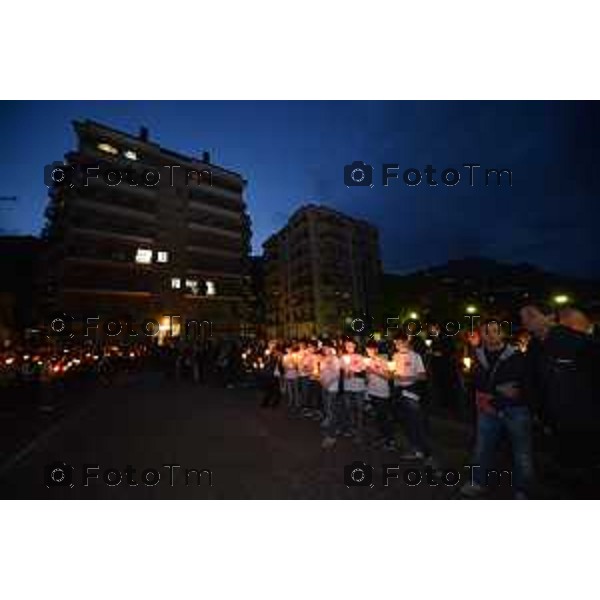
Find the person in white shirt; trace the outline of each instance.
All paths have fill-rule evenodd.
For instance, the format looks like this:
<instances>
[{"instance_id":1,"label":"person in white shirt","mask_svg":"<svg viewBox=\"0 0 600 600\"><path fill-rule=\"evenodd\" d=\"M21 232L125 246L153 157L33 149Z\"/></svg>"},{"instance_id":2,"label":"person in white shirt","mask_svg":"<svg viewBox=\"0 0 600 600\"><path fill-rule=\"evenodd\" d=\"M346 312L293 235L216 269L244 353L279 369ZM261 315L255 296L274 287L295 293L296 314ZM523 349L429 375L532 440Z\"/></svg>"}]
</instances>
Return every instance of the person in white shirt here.
<instances>
[{"instance_id":1,"label":"person in white shirt","mask_svg":"<svg viewBox=\"0 0 600 600\"><path fill-rule=\"evenodd\" d=\"M394 443L393 436L393 432L391 410L391 396L390 383L392 372L389 367L387 356L378 355L378 343L371 339L366 346L367 357L364 360L366 368L366 376L367 396L368 400L374 408L379 431L384 443L384 448L391 449Z\"/></svg>"},{"instance_id":2,"label":"person in white shirt","mask_svg":"<svg viewBox=\"0 0 600 600\"><path fill-rule=\"evenodd\" d=\"M366 393L366 378L364 357L356 352L357 344L353 339L347 338L344 344L344 353L342 357L342 373L344 397L344 415L342 427L344 434L349 437L353 435L358 443L362 442L364 426L364 404Z\"/></svg>"},{"instance_id":3,"label":"person in white shirt","mask_svg":"<svg viewBox=\"0 0 600 600\"><path fill-rule=\"evenodd\" d=\"M427 424L423 404L427 374L421 356L412 350L409 336L403 332L399 332L395 337L395 347L396 351L393 356L394 406L397 415L401 417L401 421L405 427L411 450L401 458L408 460L431 460L430 446L427 431Z\"/></svg>"},{"instance_id":4,"label":"person in white shirt","mask_svg":"<svg viewBox=\"0 0 600 600\"><path fill-rule=\"evenodd\" d=\"M312 379L316 364L316 357L314 353L315 349L313 345L305 342L300 342L298 354L298 368L300 401L304 417L312 417L314 408L313 405L314 387Z\"/></svg>"},{"instance_id":5,"label":"person in white shirt","mask_svg":"<svg viewBox=\"0 0 600 600\"><path fill-rule=\"evenodd\" d=\"M299 359L297 349L292 345L288 345L285 350L282 362L284 386L287 403L288 408L291 414L296 414L300 408L300 396L298 382L298 363Z\"/></svg>"},{"instance_id":6,"label":"person in white shirt","mask_svg":"<svg viewBox=\"0 0 600 600\"><path fill-rule=\"evenodd\" d=\"M319 363L320 367L319 376L325 417L321 424L324 435L322 446L325 450L335 445L339 421L341 404L340 387L340 373L341 365L340 360L336 355L335 350L331 342L325 341L322 348L322 356Z\"/></svg>"}]
</instances>

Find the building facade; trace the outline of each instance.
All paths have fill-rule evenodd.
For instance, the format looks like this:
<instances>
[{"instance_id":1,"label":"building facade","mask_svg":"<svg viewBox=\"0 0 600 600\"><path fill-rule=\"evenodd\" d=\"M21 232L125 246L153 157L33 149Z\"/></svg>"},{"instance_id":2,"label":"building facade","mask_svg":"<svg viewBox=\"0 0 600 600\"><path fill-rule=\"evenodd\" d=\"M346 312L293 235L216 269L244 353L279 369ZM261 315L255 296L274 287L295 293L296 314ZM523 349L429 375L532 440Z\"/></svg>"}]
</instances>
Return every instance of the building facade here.
<instances>
[{"instance_id":1,"label":"building facade","mask_svg":"<svg viewBox=\"0 0 600 600\"><path fill-rule=\"evenodd\" d=\"M379 299L381 267L377 229L370 224L325 207L310 204L303 207L294 213L284 228L264 242L264 270L267 330L270 336L293 338L307 337L324 333L335 335L348 329L348 323L357 316L374 314Z\"/></svg>"},{"instance_id":2,"label":"building facade","mask_svg":"<svg viewBox=\"0 0 600 600\"><path fill-rule=\"evenodd\" d=\"M208 153L204 152L200 158L185 156L163 148L151 139L144 127L136 137L87 120L74 123L77 140L77 148L65 156L65 175L53 176L44 235L50 247L46 257L51 311L63 311L78 318L84 315L97 315L103 318L118 316L137 324L153 319L159 322L162 331L177 334L179 327L186 319L210 323L213 333L237 335L244 319L243 292L247 274L250 239L250 223L243 197L245 182L240 175L212 164ZM178 315L180 319L168 319L167 315Z\"/></svg>"},{"instance_id":3,"label":"building facade","mask_svg":"<svg viewBox=\"0 0 600 600\"><path fill-rule=\"evenodd\" d=\"M39 260L43 253L44 246L40 239L32 236L9 235L0 237L0 345L7 340L14 340L24 335L26 329L31 328L35 325L38 317L36 299L38 291L37 281Z\"/></svg>"}]
</instances>

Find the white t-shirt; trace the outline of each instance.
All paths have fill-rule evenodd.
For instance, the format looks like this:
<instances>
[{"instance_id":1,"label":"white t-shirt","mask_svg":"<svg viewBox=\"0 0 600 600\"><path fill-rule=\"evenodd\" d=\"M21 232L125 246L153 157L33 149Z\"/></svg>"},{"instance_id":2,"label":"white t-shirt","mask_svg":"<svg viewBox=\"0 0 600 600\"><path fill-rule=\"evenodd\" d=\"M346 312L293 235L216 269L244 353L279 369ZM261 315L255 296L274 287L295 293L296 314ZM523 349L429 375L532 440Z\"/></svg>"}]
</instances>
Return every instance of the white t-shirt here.
<instances>
[{"instance_id":1,"label":"white t-shirt","mask_svg":"<svg viewBox=\"0 0 600 600\"><path fill-rule=\"evenodd\" d=\"M284 378L288 380L293 380L297 379L298 375L297 365L297 361L296 357L292 354L284 354L283 360Z\"/></svg>"},{"instance_id":2,"label":"white t-shirt","mask_svg":"<svg viewBox=\"0 0 600 600\"><path fill-rule=\"evenodd\" d=\"M337 392L339 388L340 366L340 360L334 355L322 358L320 364L320 382L323 389L329 392Z\"/></svg>"},{"instance_id":3,"label":"white t-shirt","mask_svg":"<svg viewBox=\"0 0 600 600\"><path fill-rule=\"evenodd\" d=\"M364 357L362 355L354 353L355 354L343 354L341 365L344 372L344 391L351 392L361 392L365 391L366 387L365 379L354 375L364 371L365 369ZM347 362L347 357L349 358L349 362Z\"/></svg>"},{"instance_id":4,"label":"white t-shirt","mask_svg":"<svg viewBox=\"0 0 600 600\"><path fill-rule=\"evenodd\" d=\"M306 350L305 350L300 353L299 366L299 375L303 377L309 377L313 374L314 366L315 368L316 357L314 354Z\"/></svg>"},{"instance_id":5,"label":"white t-shirt","mask_svg":"<svg viewBox=\"0 0 600 600\"><path fill-rule=\"evenodd\" d=\"M423 361L420 355L412 350L409 350L405 352L396 352L393 357L393 360L395 364L394 379L394 386L399 387L407 387L416 382L418 376L426 373ZM400 381L395 378L399 376L411 378L407 381Z\"/></svg>"},{"instance_id":6,"label":"white t-shirt","mask_svg":"<svg viewBox=\"0 0 600 600\"><path fill-rule=\"evenodd\" d=\"M367 368L367 393L371 396L382 398L389 398L390 392L389 381L386 376L389 371L386 359L380 356L369 359L364 359L369 361Z\"/></svg>"}]
</instances>

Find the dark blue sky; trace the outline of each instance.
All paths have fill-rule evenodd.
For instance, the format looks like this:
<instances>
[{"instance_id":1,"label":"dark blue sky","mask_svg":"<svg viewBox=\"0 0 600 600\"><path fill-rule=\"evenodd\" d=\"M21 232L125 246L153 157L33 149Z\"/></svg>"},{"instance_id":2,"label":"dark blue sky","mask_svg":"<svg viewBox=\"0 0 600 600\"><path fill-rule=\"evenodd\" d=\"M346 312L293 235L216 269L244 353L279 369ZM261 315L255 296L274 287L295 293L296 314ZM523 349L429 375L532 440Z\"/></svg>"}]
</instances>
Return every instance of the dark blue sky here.
<instances>
[{"instance_id":1,"label":"dark blue sky","mask_svg":"<svg viewBox=\"0 0 600 600\"><path fill-rule=\"evenodd\" d=\"M248 181L246 198L253 223L253 249L258 253L265 238L283 225L293 210L306 202L318 202L367 219L379 227L385 270L404 272L466 256L481 255L512 262L529 262L552 271L585 276L600 276L600 254L597 243L600 194L596 173L599 162L600 104L589 102L160 102L4 102L0 103L0 196L18 196L17 203L0 203L0 229L37 233L42 225L46 194L42 173L44 164L60 159L75 143L71 120L90 118L134 134L145 124L152 138L165 147L193 155L209 149L215 163L240 172ZM380 183L380 166L382 162L399 163L402 169L432 164L439 172L453 166L464 176L456 187L418 185L412 189L395 180L385 189ZM485 187L481 175L473 188L468 183L464 162L480 163L483 168L505 167L513 170L513 187ZM375 188L345 188L343 180L343 165L361 159L375 167Z\"/></svg>"}]
</instances>

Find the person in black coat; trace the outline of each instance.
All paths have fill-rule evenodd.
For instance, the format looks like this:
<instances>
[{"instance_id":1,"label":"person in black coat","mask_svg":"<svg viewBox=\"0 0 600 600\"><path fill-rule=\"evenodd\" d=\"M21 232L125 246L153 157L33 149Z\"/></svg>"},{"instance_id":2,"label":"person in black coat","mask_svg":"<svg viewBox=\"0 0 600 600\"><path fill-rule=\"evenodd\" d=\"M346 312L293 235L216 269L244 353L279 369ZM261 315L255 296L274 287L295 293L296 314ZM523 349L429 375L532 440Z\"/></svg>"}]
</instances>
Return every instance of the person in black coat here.
<instances>
[{"instance_id":1,"label":"person in black coat","mask_svg":"<svg viewBox=\"0 0 600 600\"><path fill-rule=\"evenodd\" d=\"M516 348L506 343L500 324L497 320L490 320L481 327L481 344L475 351L476 360L473 371L473 384L477 413L477 435L470 482L462 488L462 493L467 496L477 496L486 491L492 476L500 478L504 472L494 468L494 456L498 448L502 437L506 436L511 443L513 471L510 475L515 498L526 498L530 495L533 478L533 458L531 432L531 418L525 383L526 377L526 363L524 355Z\"/></svg>"}]
</instances>

